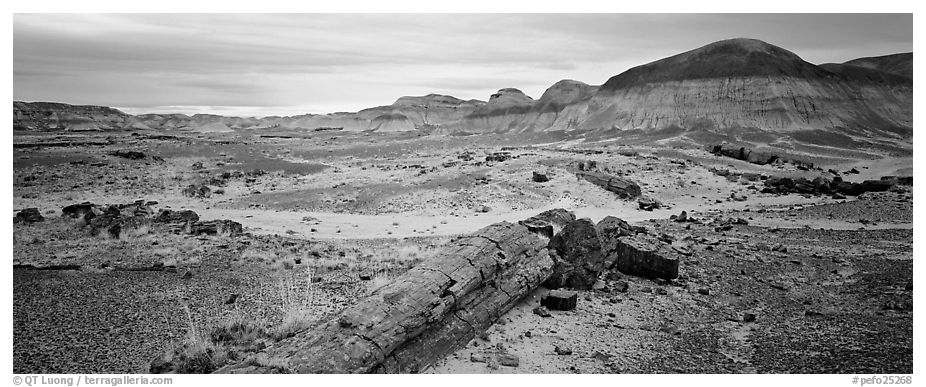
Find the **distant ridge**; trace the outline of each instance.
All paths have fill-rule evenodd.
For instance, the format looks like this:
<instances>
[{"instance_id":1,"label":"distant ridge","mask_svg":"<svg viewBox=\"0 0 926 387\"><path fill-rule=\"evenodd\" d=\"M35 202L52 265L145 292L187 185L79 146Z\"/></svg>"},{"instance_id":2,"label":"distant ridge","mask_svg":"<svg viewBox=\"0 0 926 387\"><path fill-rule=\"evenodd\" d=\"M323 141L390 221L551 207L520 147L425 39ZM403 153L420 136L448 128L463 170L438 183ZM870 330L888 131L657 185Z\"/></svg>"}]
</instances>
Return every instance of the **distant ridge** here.
<instances>
[{"instance_id":1,"label":"distant ridge","mask_svg":"<svg viewBox=\"0 0 926 387\"><path fill-rule=\"evenodd\" d=\"M435 134L513 133L547 131L599 131L611 136L625 136L629 133L654 134L648 141L670 141L694 143L724 139L743 140L742 132L766 142L814 141L825 145L830 138L842 138L841 144L859 144L850 138L868 138L891 142L912 139L912 53L860 58L840 64L810 64L791 51L755 39L736 38L720 41L626 70L597 87L574 80L557 81L536 100L514 87L503 87L485 101L464 100L448 95L433 94L399 97L393 104L369 108L353 113L309 114L285 117L244 118L209 115L148 114L132 116L111 108L50 103L14 102L14 130L88 130L143 129L190 131L209 131L285 129L313 131L319 129L339 128L346 131L422 131Z\"/></svg>"},{"instance_id":2,"label":"distant ridge","mask_svg":"<svg viewBox=\"0 0 926 387\"><path fill-rule=\"evenodd\" d=\"M867 68L911 78L913 78L913 52L908 53L902 53L882 56L861 58L848 61L843 64Z\"/></svg>"}]
</instances>

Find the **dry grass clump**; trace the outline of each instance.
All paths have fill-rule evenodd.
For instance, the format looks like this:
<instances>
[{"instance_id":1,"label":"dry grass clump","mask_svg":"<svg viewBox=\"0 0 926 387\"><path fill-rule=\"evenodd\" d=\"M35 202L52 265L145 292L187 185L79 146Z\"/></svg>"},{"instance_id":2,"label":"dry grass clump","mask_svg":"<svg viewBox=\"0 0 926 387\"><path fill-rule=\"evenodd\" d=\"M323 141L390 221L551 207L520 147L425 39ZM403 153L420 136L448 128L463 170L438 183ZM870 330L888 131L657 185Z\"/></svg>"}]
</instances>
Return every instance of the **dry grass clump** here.
<instances>
[{"instance_id":1,"label":"dry grass clump","mask_svg":"<svg viewBox=\"0 0 926 387\"><path fill-rule=\"evenodd\" d=\"M150 368L151 373L210 373L228 364L253 359L258 352L275 342L291 337L315 324L320 316L313 308L316 290L310 283L303 287L296 280L285 279L276 284L270 303L264 308L281 308L283 317L273 323L266 322L264 311L257 311L255 316L242 314L237 309L224 316L216 316L212 319L206 318L196 322L188 306L181 302L181 307L187 316L188 325L184 336L171 349L151 363ZM309 268L305 274L310 278L313 273ZM277 371L286 372L285 368L281 365Z\"/></svg>"}]
</instances>

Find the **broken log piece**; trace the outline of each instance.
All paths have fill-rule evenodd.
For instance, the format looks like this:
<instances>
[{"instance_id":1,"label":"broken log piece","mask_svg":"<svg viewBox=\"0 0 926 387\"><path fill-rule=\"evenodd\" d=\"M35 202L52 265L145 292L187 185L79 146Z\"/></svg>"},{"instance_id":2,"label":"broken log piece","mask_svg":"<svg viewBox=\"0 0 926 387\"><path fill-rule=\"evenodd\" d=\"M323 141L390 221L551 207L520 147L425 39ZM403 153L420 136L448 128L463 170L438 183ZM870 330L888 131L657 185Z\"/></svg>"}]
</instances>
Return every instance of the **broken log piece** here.
<instances>
[{"instance_id":1,"label":"broken log piece","mask_svg":"<svg viewBox=\"0 0 926 387\"><path fill-rule=\"evenodd\" d=\"M555 233L571 222L576 220L574 213L561 208L549 210L524 220L519 221L518 223L528 228L528 230L542 235L548 238L552 238Z\"/></svg>"},{"instance_id":2,"label":"broken log piece","mask_svg":"<svg viewBox=\"0 0 926 387\"><path fill-rule=\"evenodd\" d=\"M612 268L626 274L637 275L651 278L674 279L678 277L680 254L674 250L667 244L652 237L641 235L627 236L618 238L616 249L609 252L608 261L613 260L614 264Z\"/></svg>"},{"instance_id":3,"label":"broken log piece","mask_svg":"<svg viewBox=\"0 0 926 387\"><path fill-rule=\"evenodd\" d=\"M297 373L415 373L426 369L450 353L463 347L479 333L486 329L549 276L554 263L547 250L547 242L523 226L501 222L486 227L469 236L462 237L451 242L441 255L418 265L332 319L275 344L249 360L221 368L220 373L253 373L268 372L275 368Z\"/></svg>"},{"instance_id":4,"label":"broken log piece","mask_svg":"<svg viewBox=\"0 0 926 387\"><path fill-rule=\"evenodd\" d=\"M601 252L601 246L595 226L587 217L570 223L551 239L549 243L550 250L556 263L552 276L543 285L554 290L564 286L575 289L584 290L591 289L603 269L605 260Z\"/></svg>"},{"instance_id":5,"label":"broken log piece","mask_svg":"<svg viewBox=\"0 0 926 387\"><path fill-rule=\"evenodd\" d=\"M555 310L566 311L575 309L577 305L578 295L576 291L556 290L552 290L546 295L542 296L540 303L544 307L548 308L550 310Z\"/></svg>"},{"instance_id":6,"label":"broken log piece","mask_svg":"<svg viewBox=\"0 0 926 387\"><path fill-rule=\"evenodd\" d=\"M196 221L186 223L186 230L188 234L197 235L211 235L236 236L243 233L243 228L241 224L237 222L229 220L212 220L210 221Z\"/></svg>"},{"instance_id":7,"label":"broken log piece","mask_svg":"<svg viewBox=\"0 0 926 387\"><path fill-rule=\"evenodd\" d=\"M154 221L158 223L178 223L195 222L199 221L199 217L197 213L191 210L181 210L177 211L166 209L161 209L155 218Z\"/></svg>"},{"instance_id":8,"label":"broken log piece","mask_svg":"<svg viewBox=\"0 0 926 387\"><path fill-rule=\"evenodd\" d=\"M641 196L641 189L638 184L628 179L612 176L604 173L596 172L589 172L576 172L577 176L616 194L623 199L632 199Z\"/></svg>"}]
</instances>

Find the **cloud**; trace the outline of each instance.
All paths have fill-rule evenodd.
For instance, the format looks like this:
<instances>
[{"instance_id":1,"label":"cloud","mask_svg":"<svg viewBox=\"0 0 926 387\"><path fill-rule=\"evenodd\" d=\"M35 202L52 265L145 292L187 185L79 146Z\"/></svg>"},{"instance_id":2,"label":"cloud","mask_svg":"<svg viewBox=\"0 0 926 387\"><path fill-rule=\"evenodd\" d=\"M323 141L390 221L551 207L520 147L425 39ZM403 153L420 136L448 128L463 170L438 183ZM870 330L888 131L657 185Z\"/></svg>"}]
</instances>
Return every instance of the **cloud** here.
<instances>
[{"instance_id":1,"label":"cloud","mask_svg":"<svg viewBox=\"0 0 926 387\"><path fill-rule=\"evenodd\" d=\"M301 106L322 106L350 110L392 102L402 94L457 93L456 97L484 99L500 87L516 87L536 96L558 79L571 78L595 84L634 66L729 37L755 37L791 50L812 62L819 63L912 50L912 15L617 14L220 14L15 14L14 19L14 98L134 107L181 106L221 106L254 107L263 113L276 106L282 111Z\"/></svg>"}]
</instances>

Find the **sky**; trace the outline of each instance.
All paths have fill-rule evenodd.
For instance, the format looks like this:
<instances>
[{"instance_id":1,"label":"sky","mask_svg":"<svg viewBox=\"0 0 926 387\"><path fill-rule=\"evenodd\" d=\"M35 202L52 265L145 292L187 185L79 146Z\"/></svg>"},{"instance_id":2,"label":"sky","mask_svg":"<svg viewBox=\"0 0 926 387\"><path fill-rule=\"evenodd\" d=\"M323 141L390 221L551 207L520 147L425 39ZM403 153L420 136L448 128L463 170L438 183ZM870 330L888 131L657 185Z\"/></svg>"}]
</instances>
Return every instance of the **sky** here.
<instances>
[{"instance_id":1,"label":"sky","mask_svg":"<svg viewBox=\"0 0 926 387\"><path fill-rule=\"evenodd\" d=\"M516 87L535 99L559 79L573 79L597 85L627 69L724 39L742 37L759 39L794 52L808 62L818 64L913 51L913 14L222 14L14 14L13 19L13 99L111 106L132 114L151 113L207 113L240 116L290 115L350 111L390 104L401 96L439 93L466 99L488 100L489 95L505 87Z\"/></svg>"}]
</instances>

